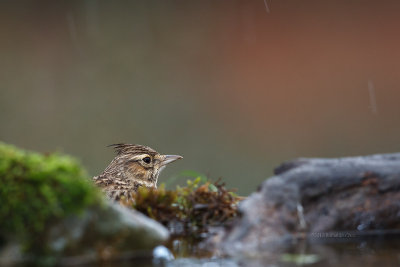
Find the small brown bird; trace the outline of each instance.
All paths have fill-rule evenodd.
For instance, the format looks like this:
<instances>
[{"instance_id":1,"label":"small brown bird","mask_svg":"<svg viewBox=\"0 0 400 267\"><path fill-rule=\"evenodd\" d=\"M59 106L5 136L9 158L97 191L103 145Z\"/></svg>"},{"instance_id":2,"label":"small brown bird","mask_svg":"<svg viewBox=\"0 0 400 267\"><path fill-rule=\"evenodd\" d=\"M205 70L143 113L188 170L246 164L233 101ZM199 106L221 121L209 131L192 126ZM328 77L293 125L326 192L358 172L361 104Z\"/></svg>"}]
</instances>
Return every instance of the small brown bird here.
<instances>
[{"instance_id":1,"label":"small brown bird","mask_svg":"<svg viewBox=\"0 0 400 267\"><path fill-rule=\"evenodd\" d=\"M177 155L161 155L156 151L149 147L135 144L119 144L109 145L115 148L117 155L111 162L101 175L93 177L95 184L102 188L109 198L113 200L118 200L123 196L129 198L131 193L137 191L138 187L143 186L151 188L156 188L159 174L165 168L167 164L184 157Z\"/></svg>"}]
</instances>

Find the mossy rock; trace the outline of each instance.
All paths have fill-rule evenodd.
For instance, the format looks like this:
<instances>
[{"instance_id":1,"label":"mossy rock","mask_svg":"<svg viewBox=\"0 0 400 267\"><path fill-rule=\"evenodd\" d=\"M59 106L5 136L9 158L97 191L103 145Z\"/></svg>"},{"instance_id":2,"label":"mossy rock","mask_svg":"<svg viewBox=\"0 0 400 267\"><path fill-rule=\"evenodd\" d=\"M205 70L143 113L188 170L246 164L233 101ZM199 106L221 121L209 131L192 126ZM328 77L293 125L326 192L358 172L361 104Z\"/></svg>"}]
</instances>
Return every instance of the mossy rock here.
<instances>
[{"instance_id":1,"label":"mossy rock","mask_svg":"<svg viewBox=\"0 0 400 267\"><path fill-rule=\"evenodd\" d=\"M76 160L71 157L57 154L42 155L42 154L24 151L13 146L0 143L0 235L4 238L8 236L16 236L25 240L27 249L32 246L36 242L41 240L33 240L31 237L43 231L49 223L73 213L76 214L81 213L85 208L94 203L102 200L98 191L94 189L89 180L86 173Z\"/></svg>"},{"instance_id":2,"label":"mossy rock","mask_svg":"<svg viewBox=\"0 0 400 267\"><path fill-rule=\"evenodd\" d=\"M41 154L33 152L28 152L0 142L0 259L2 250L6 251L11 244L16 244L21 250L24 259L33 259L37 262L54 264L63 257L79 256L91 254L90 258L97 261L103 248L107 250L130 251L137 249L150 249L164 240L169 236L165 228L140 214L107 202L98 188L93 185L91 180L76 159L56 153L52 154Z\"/></svg>"}]
</instances>

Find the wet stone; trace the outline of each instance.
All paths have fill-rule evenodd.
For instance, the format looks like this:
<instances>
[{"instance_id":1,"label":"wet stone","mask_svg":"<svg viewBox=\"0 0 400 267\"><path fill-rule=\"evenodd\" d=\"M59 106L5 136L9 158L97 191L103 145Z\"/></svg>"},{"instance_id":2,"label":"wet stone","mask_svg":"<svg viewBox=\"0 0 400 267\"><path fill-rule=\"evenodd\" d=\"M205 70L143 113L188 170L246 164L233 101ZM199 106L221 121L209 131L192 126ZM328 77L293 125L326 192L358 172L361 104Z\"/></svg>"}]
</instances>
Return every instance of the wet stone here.
<instances>
[{"instance_id":1,"label":"wet stone","mask_svg":"<svg viewBox=\"0 0 400 267\"><path fill-rule=\"evenodd\" d=\"M315 239L320 237L379 234L389 231L400 230L400 153L330 159L316 158L303 158L284 163L275 170L275 175L264 182L259 191L254 193L241 203L239 208L241 215L234 225L218 236L218 247L223 254L234 255L238 253L253 255L272 253L283 250L300 239Z\"/></svg>"}]
</instances>

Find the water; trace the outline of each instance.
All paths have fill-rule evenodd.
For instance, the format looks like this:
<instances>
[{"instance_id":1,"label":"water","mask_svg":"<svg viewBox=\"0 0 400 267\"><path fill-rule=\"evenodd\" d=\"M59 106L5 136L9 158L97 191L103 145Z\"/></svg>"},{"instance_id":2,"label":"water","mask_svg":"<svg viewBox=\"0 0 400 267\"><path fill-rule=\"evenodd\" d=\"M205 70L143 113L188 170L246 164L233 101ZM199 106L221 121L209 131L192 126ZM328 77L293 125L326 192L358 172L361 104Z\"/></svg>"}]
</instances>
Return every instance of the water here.
<instances>
[{"instance_id":1,"label":"water","mask_svg":"<svg viewBox=\"0 0 400 267\"><path fill-rule=\"evenodd\" d=\"M179 258L167 263L166 266L177 266L181 267L188 266L200 266L204 267L219 266L314 266L328 267L343 266L365 267L370 266L398 266L400 263L400 239L398 234L391 236L383 236L354 239L342 239L329 242L325 240L322 242L301 242L295 246L279 254L266 256L260 255L254 258L210 258L206 259L192 258Z\"/></svg>"},{"instance_id":2,"label":"water","mask_svg":"<svg viewBox=\"0 0 400 267\"><path fill-rule=\"evenodd\" d=\"M392 235L381 235L358 238L316 239L300 242L292 247L278 253L266 253L250 258L237 256L228 258L215 256L191 244L183 242L171 248L174 255L174 259L168 260L170 256L165 249L158 247L157 250L163 250L162 254L168 256L161 259L143 258L127 258L116 261L103 264L101 266L117 267L128 266L144 267L155 266L178 267L227 267L248 266L252 267L271 266L282 266L286 267L295 266L331 267L348 266L356 267L381 266L400 266L400 234L394 234ZM84 266L99 266L97 264Z\"/></svg>"}]
</instances>

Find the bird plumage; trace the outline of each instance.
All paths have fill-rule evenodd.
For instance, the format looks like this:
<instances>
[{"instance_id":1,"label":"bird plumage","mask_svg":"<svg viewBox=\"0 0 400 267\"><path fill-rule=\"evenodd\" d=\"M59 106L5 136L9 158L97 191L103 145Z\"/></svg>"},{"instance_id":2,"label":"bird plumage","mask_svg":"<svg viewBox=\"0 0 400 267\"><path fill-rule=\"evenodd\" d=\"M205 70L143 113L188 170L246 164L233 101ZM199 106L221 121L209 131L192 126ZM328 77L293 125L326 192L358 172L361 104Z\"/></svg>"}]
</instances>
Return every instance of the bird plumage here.
<instances>
[{"instance_id":1,"label":"bird plumage","mask_svg":"<svg viewBox=\"0 0 400 267\"><path fill-rule=\"evenodd\" d=\"M111 162L101 175L93 177L94 182L98 186L105 192L110 199L118 200L122 197L130 198L131 193L136 191L141 186L156 188L158 177L163 168L169 163L183 157L176 155L162 155L153 149L149 147L141 145L120 143L120 144L109 145L115 149L117 155Z\"/></svg>"}]
</instances>

